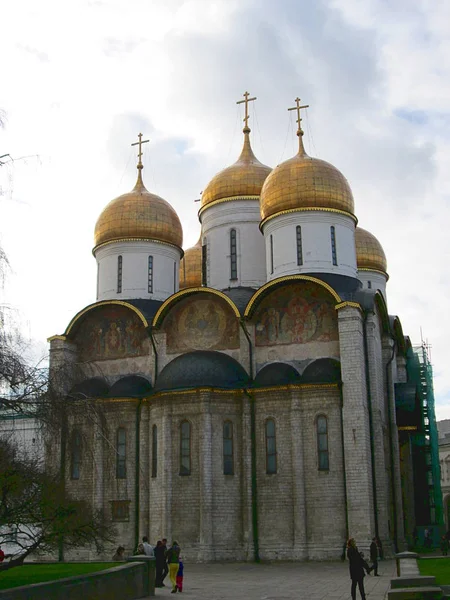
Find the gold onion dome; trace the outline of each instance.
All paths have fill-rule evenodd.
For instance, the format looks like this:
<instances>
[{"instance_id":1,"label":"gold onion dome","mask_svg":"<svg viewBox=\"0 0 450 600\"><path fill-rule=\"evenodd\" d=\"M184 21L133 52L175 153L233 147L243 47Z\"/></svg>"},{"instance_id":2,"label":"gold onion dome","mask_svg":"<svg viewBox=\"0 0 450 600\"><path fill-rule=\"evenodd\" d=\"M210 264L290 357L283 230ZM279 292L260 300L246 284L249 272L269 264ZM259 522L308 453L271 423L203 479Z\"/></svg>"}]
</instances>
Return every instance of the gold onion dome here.
<instances>
[{"instance_id":1,"label":"gold onion dome","mask_svg":"<svg viewBox=\"0 0 450 600\"><path fill-rule=\"evenodd\" d=\"M358 269L380 271L387 275L387 260L383 249L377 238L372 234L366 230L356 226L355 233L355 238L357 265Z\"/></svg>"},{"instance_id":2,"label":"gold onion dome","mask_svg":"<svg viewBox=\"0 0 450 600\"><path fill-rule=\"evenodd\" d=\"M202 286L202 253L201 236L197 243L192 247L186 250L183 257L180 262L179 281L179 286L180 290L185 288L198 287Z\"/></svg>"},{"instance_id":3,"label":"gold onion dome","mask_svg":"<svg viewBox=\"0 0 450 600\"><path fill-rule=\"evenodd\" d=\"M237 161L214 176L205 189L202 194L201 201L201 210L212 203L227 200L235 200L252 198L259 199L260 193L265 180L272 169L258 161L253 152L251 147L249 134L251 130L248 126L243 129L244 137L244 143L242 151Z\"/></svg>"},{"instance_id":4,"label":"gold onion dome","mask_svg":"<svg viewBox=\"0 0 450 600\"><path fill-rule=\"evenodd\" d=\"M94 237L95 247L109 242L125 240L152 240L168 243L181 248L183 240L182 227L178 215L168 202L157 195L149 192L145 187L142 178L142 165L139 161L138 167L138 176L136 184L132 191L124 194L113 200L104 208L96 223Z\"/></svg>"},{"instance_id":5,"label":"gold onion dome","mask_svg":"<svg viewBox=\"0 0 450 600\"><path fill-rule=\"evenodd\" d=\"M300 126L300 115L298 121L299 127L297 134L299 138L299 151L296 156L278 165L267 178L262 189L260 203L262 221L285 211L316 210L335 210L344 212L354 216L354 201L351 189L346 179L339 170L326 161L311 157L306 154L302 141L303 131Z\"/></svg>"}]
</instances>

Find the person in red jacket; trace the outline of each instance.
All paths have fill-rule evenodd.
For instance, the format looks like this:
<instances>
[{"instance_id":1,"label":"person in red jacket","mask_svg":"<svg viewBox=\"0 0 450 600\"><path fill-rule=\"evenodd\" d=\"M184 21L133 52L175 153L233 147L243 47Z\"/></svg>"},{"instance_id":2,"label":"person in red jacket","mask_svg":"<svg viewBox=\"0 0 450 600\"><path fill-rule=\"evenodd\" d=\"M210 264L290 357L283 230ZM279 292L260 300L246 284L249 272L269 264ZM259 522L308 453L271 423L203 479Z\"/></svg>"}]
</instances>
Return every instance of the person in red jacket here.
<instances>
[{"instance_id":1,"label":"person in red jacket","mask_svg":"<svg viewBox=\"0 0 450 600\"><path fill-rule=\"evenodd\" d=\"M1 548L0 546L0 562L3 562L5 558L5 554Z\"/></svg>"}]
</instances>

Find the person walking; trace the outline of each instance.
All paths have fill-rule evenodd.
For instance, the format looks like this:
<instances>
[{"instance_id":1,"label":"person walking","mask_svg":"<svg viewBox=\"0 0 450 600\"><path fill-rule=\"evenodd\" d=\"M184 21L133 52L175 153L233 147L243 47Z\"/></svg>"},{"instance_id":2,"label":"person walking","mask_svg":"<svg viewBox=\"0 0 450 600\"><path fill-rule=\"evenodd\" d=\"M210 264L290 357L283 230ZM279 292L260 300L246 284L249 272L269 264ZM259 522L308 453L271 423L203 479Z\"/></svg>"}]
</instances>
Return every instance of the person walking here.
<instances>
[{"instance_id":1,"label":"person walking","mask_svg":"<svg viewBox=\"0 0 450 600\"><path fill-rule=\"evenodd\" d=\"M378 538L374 537L370 546L370 559L372 563L372 567L369 569L374 571L374 576L379 576L378 573L378 550L377 539Z\"/></svg>"},{"instance_id":2,"label":"person walking","mask_svg":"<svg viewBox=\"0 0 450 600\"><path fill-rule=\"evenodd\" d=\"M154 553L153 548L149 543L147 535L142 538L142 543L145 555L150 557L153 558L154 558Z\"/></svg>"},{"instance_id":3,"label":"person walking","mask_svg":"<svg viewBox=\"0 0 450 600\"><path fill-rule=\"evenodd\" d=\"M165 548L162 541L158 540L155 549L154 547L155 563L156 572L155 579L155 587L165 587L163 580L164 567L167 566L165 556Z\"/></svg>"},{"instance_id":4,"label":"person walking","mask_svg":"<svg viewBox=\"0 0 450 600\"><path fill-rule=\"evenodd\" d=\"M166 557L169 569L169 574L170 580L172 584L172 588L171 593L176 593L178 589L177 583L176 579L179 567L179 558L181 549L177 541L173 541L172 545L167 551Z\"/></svg>"},{"instance_id":5,"label":"person walking","mask_svg":"<svg viewBox=\"0 0 450 600\"><path fill-rule=\"evenodd\" d=\"M180 594L183 590L184 567L182 560L179 560L179 566L176 578L176 583L178 591Z\"/></svg>"},{"instance_id":6,"label":"person walking","mask_svg":"<svg viewBox=\"0 0 450 600\"><path fill-rule=\"evenodd\" d=\"M167 540L166 538L162 538L162 543L164 551L164 561L162 577L161 582L164 587L164 580L168 574L169 570L168 568L166 554L167 556Z\"/></svg>"},{"instance_id":7,"label":"person walking","mask_svg":"<svg viewBox=\"0 0 450 600\"><path fill-rule=\"evenodd\" d=\"M361 597L362 600L366 600L366 597L364 587L365 570L369 574L370 569L367 563L359 552L354 538L349 538L347 545L347 557L349 561L349 565L350 577L352 582L351 589L351 596L352 600L356 600L356 587L358 586Z\"/></svg>"}]
</instances>

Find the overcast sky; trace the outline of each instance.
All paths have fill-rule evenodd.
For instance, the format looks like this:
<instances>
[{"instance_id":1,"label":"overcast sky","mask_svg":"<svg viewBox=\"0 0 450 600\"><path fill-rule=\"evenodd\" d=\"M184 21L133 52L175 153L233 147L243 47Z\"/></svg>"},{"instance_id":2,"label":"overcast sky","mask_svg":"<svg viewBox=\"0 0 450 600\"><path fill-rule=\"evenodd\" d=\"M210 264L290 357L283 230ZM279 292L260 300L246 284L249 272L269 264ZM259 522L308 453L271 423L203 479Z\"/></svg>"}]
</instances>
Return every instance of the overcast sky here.
<instances>
[{"instance_id":1,"label":"overcast sky","mask_svg":"<svg viewBox=\"0 0 450 600\"><path fill-rule=\"evenodd\" d=\"M246 90L259 99L250 108L253 148L261 162L273 166L295 154L297 146L293 113L287 111L297 96L310 105L304 118L306 152L330 162L342 171L352 186L359 225L375 234L385 249L390 277L387 289L389 312L398 315L411 342L429 341L434 369L437 418L450 418L450 332L449 305L450 146L450 2L444 0L100 0L17 0L2 5L0 108L5 112L5 127L0 133L0 155L8 153L16 160L0 168L0 242L8 254L12 269L5 286L6 301L15 306L28 334L44 353L48 336L63 332L73 315L96 298L96 263L91 253L96 219L109 200L133 188L136 178L134 141L140 131L152 141L145 145L144 178L147 188L171 202L183 223L185 248L195 244L200 230L195 200L215 173L235 161L241 150L243 108L235 104Z\"/></svg>"}]
</instances>

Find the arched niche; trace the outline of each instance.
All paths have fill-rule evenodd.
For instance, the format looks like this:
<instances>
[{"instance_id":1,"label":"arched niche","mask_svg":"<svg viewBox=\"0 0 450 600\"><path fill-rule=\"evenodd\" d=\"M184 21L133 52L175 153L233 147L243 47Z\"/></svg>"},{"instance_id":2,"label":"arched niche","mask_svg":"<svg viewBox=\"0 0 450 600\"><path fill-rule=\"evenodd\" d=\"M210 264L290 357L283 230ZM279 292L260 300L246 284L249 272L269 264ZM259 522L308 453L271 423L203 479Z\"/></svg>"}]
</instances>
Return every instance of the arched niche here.
<instances>
[{"instance_id":1,"label":"arched niche","mask_svg":"<svg viewBox=\"0 0 450 600\"><path fill-rule=\"evenodd\" d=\"M254 387L266 387L284 385L297 384L301 382L300 374L292 365L279 362L275 362L266 365L258 372L254 380Z\"/></svg>"},{"instance_id":2,"label":"arched niche","mask_svg":"<svg viewBox=\"0 0 450 600\"><path fill-rule=\"evenodd\" d=\"M140 398L144 397L150 393L152 389L152 385L148 379L141 376L133 375L128 375L130 376L123 377L114 383L111 387L108 393L109 397L121 398L125 397L130 398Z\"/></svg>"},{"instance_id":3,"label":"arched niche","mask_svg":"<svg viewBox=\"0 0 450 600\"><path fill-rule=\"evenodd\" d=\"M302 374L302 383L335 383L341 381L341 366L339 361L331 358L322 358L313 361L306 367Z\"/></svg>"}]
</instances>

